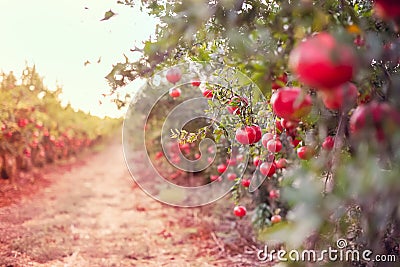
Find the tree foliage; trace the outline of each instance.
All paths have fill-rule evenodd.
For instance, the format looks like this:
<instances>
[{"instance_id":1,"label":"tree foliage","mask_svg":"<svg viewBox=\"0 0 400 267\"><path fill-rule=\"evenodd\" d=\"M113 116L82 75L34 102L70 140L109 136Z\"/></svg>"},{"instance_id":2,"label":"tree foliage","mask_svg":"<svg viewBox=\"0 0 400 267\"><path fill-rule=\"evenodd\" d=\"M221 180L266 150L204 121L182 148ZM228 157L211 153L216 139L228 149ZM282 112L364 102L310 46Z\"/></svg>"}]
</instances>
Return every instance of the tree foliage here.
<instances>
[{"instance_id":1,"label":"tree foliage","mask_svg":"<svg viewBox=\"0 0 400 267\"><path fill-rule=\"evenodd\" d=\"M140 77L148 77L167 66L189 61L210 61L222 63L241 71L253 80L268 100L272 97L274 83L284 83L279 86L301 87L304 94L309 94L314 102L311 116L305 117L296 129L300 144L290 145L290 131L275 126L276 119L269 105L265 104L257 113L240 114L241 122L229 126L237 128L250 123L247 119L265 125L262 133L271 132L279 135L287 149L275 157L288 157L291 166L277 173L252 195L257 203L253 213L260 239L266 241L276 237L290 247L324 248L328 245L333 245L338 238L347 238L350 247L372 250L376 253L399 254L400 233L399 224L400 218L399 201L400 185L398 181L400 172L399 129L398 112L400 108L400 78L399 74L400 44L397 19L376 16L373 2L356 0L326 1L295 0L289 1L266 0L262 1L239 0L209 1L154 1L141 1L142 8L160 20L154 37L132 51L141 51L142 56L138 61L117 63L107 77L113 91ZM357 103L347 110L332 111L326 108L318 90L300 82L288 64L291 51L306 38L318 32L328 32L339 42L353 47L357 60L357 71L350 81L357 86ZM364 127L356 134L351 127L351 118L358 109L377 104L390 105L392 111L377 113L364 109L368 126ZM294 151L301 145L312 146L316 154L309 160L299 160ZM226 89L218 87L215 91L216 99L225 109L231 97ZM329 152L323 149L322 143L327 135L335 137L335 148ZM269 220L274 213L280 213L284 218L282 223L274 224ZM281 189L281 198L272 200L267 194L273 189ZM256 157L260 150L253 147L251 156ZM283 74L288 76L288 81L278 81ZM385 133L380 135L379 130L384 128ZM133 5L129 0L122 4ZM357 262L361 266L366 263Z\"/></svg>"},{"instance_id":2,"label":"tree foliage","mask_svg":"<svg viewBox=\"0 0 400 267\"><path fill-rule=\"evenodd\" d=\"M45 164L61 159L65 159L98 142L109 133L120 121L116 119L95 117L80 110L74 110L69 103L65 108L61 104L59 97L63 89L59 87L53 90L46 87L43 82L43 78L37 73L35 66L25 68L20 77L16 77L13 72L0 74L0 127L0 170L2 178L16 178L18 170L28 171L33 167L41 167Z\"/></svg>"}]
</instances>

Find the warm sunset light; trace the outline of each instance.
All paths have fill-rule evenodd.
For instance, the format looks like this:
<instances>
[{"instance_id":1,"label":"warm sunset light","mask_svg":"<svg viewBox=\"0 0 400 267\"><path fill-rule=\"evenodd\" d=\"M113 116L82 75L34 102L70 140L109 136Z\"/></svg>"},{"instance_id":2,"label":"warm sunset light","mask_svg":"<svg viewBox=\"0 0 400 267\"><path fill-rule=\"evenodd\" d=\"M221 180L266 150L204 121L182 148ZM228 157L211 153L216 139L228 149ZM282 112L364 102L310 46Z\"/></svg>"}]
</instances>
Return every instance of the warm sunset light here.
<instances>
[{"instance_id":1,"label":"warm sunset light","mask_svg":"<svg viewBox=\"0 0 400 267\"><path fill-rule=\"evenodd\" d=\"M44 76L46 85L50 88L54 88L57 84L63 86L62 102L66 103L70 102L74 108L89 111L94 115L103 116L120 116L125 113L116 109L115 104L104 98L100 94L109 92L108 84L104 78L118 60L123 60L123 53L131 58L135 57L129 50L146 39L154 32L155 20L137 8L129 8L116 4L116 1L63 1L40 0L36 1L0 1L0 24L2 28L2 37L0 53L1 70L7 73L12 70L19 76L25 65L31 66L35 64L38 72ZM118 14L107 21L99 21L104 17L104 13L110 9ZM135 90L135 85L131 84L126 90L128 91ZM103 104L99 105L100 100Z\"/></svg>"}]
</instances>

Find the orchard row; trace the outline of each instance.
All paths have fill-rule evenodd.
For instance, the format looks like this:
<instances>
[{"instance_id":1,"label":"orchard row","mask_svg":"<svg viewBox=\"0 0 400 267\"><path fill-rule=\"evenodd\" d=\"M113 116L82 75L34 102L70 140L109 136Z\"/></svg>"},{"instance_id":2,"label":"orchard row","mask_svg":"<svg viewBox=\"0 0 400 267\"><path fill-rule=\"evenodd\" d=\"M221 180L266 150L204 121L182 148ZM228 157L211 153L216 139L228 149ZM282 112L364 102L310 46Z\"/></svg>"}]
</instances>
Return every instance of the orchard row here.
<instances>
[{"instance_id":1,"label":"orchard row","mask_svg":"<svg viewBox=\"0 0 400 267\"><path fill-rule=\"evenodd\" d=\"M0 99L0 169L2 178L15 178L19 171L28 171L33 167L40 167L60 159L66 159L101 140L104 135L108 133L117 121L108 118L102 119L87 114L81 111L76 111L69 105L62 107L58 97L61 92L60 87L56 90L50 90L45 87L41 77L36 73L35 68L26 68L19 80L12 73L8 74L2 73L0 87L1 94Z\"/></svg>"}]
</instances>

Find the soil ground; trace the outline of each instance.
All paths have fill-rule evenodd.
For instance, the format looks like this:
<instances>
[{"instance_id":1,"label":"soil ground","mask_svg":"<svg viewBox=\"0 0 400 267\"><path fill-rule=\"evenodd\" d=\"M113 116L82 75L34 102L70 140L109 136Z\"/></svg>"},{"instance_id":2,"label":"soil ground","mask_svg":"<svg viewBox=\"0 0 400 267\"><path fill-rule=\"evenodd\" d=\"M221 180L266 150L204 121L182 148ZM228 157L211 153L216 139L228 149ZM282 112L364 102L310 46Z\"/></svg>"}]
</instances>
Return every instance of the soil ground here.
<instances>
[{"instance_id":1,"label":"soil ground","mask_svg":"<svg viewBox=\"0 0 400 267\"><path fill-rule=\"evenodd\" d=\"M0 266L175 266L257 266L254 242L248 222L227 216L231 210L231 206L217 204L200 208L188 209L171 207L155 201L139 189L131 178L124 163L121 143L113 142L97 152L92 152L71 162L56 165L41 171L40 175L36 172L22 187L11 194L5 191L13 191L13 187L5 181L0 181L0 248Z\"/></svg>"}]
</instances>

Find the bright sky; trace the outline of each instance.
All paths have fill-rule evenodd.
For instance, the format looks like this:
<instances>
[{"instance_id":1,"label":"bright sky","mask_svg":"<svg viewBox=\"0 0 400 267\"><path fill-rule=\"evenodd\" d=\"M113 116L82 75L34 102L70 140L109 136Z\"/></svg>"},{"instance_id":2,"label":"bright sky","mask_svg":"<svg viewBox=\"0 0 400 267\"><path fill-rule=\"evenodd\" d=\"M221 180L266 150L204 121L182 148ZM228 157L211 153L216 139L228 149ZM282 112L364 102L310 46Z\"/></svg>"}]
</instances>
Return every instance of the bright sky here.
<instances>
[{"instance_id":1,"label":"bright sky","mask_svg":"<svg viewBox=\"0 0 400 267\"><path fill-rule=\"evenodd\" d=\"M99 100L103 100L101 94L110 92L105 78L114 64L124 60L123 52L131 58L129 50L148 38L154 31L156 22L145 13L141 13L139 9L116 4L116 0L103 1L75 0L42 0L28 1L0 0L0 22L1 30L0 53L0 69L6 72L12 70L19 76L27 63L31 67L34 63L40 75L45 77L45 84L50 88L55 88L56 84L60 84L64 91L62 97L63 103L70 102L72 106L99 116L116 116L123 115L122 111L117 111L115 105L108 100L99 105ZM109 9L118 14L107 21L99 21ZM140 86L136 83L129 86L124 90L131 91ZM91 64L84 66L85 60L89 60ZM96 62L101 56L101 64Z\"/></svg>"}]
</instances>

